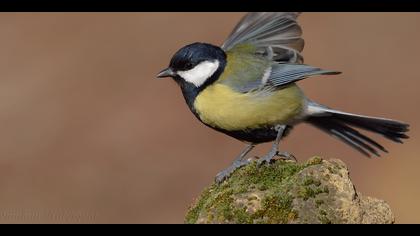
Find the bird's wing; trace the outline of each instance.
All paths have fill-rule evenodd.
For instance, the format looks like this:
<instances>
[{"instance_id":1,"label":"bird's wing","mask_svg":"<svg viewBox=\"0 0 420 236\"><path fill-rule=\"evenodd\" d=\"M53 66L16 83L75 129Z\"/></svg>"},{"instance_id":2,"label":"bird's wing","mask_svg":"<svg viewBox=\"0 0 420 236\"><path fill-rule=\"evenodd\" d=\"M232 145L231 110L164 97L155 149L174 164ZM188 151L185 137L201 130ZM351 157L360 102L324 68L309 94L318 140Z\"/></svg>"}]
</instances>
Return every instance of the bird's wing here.
<instances>
[{"instance_id":1,"label":"bird's wing","mask_svg":"<svg viewBox=\"0 0 420 236\"><path fill-rule=\"evenodd\" d=\"M272 91L282 88L282 87L314 75L326 75L339 74L340 72L322 69L304 64L290 63L282 63L274 62L263 57L255 55L252 50L247 48L239 50L237 49L227 52L228 62L223 73L217 82L227 85L236 91L243 93L259 90Z\"/></svg>"},{"instance_id":2,"label":"bird's wing","mask_svg":"<svg viewBox=\"0 0 420 236\"><path fill-rule=\"evenodd\" d=\"M302 34L302 30L296 20L299 14L295 12L253 12L245 15L237 25L226 40L221 47L224 51L229 51L242 44L251 44L256 48L256 52L260 54L265 55L273 61L293 63L303 63L303 58L300 53L304 47L304 41L301 36Z\"/></svg>"},{"instance_id":3,"label":"bird's wing","mask_svg":"<svg viewBox=\"0 0 420 236\"><path fill-rule=\"evenodd\" d=\"M320 68L311 66L303 64L274 64L272 67L271 73L269 77L265 86L271 86L277 88L284 86L315 75L333 75L340 74L341 72L329 70L324 70Z\"/></svg>"}]
</instances>

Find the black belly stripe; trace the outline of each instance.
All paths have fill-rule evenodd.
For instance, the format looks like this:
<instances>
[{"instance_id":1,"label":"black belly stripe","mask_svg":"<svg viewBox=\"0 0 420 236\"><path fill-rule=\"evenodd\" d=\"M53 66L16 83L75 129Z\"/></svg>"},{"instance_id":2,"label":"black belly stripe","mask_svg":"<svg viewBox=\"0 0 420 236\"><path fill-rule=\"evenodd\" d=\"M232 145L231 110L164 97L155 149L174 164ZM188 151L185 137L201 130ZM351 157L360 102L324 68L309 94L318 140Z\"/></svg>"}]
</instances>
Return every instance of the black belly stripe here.
<instances>
[{"instance_id":1,"label":"black belly stripe","mask_svg":"<svg viewBox=\"0 0 420 236\"><path fill-rule=\"evenodd\" d=\"M210 127L216 130L232 137L239 140L256 144L274 141L276 139L277 135L277 131L272 127L260 128L256 129L231 131L213 127L209 126ZM292 126L287 125L284 133L283 138L287 136L292 128Z\"/></svg>"}]
</instances>

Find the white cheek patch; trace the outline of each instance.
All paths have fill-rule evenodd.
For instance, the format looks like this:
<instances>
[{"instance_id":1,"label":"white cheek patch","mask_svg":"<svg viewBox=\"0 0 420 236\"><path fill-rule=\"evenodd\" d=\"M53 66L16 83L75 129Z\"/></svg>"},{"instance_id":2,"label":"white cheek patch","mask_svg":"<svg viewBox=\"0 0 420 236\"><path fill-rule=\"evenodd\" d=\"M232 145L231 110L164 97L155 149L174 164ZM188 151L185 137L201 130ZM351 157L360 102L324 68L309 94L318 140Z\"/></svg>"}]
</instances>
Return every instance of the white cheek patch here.
<instances>
[{"instance_id":1,"label":"white cheek patch","mask_svg":"<svg viewBox=\"0 0 420 236\"><path fill-rule=\"evenodd\" d=\"M220 61L217 60L213 61L204 61L200 63L193 68L187 71L179 71L176 73L184 79L184 80L193 84L197 87L201 86L205 81L213 75L218 68L219 66L219 62Z\"/></svg>"}]
</instances>

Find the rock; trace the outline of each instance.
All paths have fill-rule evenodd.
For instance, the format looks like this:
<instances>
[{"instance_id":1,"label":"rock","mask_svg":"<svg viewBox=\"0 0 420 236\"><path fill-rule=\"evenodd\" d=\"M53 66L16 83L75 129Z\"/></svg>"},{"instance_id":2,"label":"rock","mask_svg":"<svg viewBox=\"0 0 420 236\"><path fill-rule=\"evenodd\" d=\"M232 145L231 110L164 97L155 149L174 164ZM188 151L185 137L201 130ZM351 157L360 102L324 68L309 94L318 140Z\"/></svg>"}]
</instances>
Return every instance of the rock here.
<instances>
[{"instance_id":1,"label":"rock","mask_svg":"<svg viewBox=\"0 0 420 236\"><path fill-rule=\"evenodd\" d=\"M293 224L306 223L394 223L394 217L388 204L381 200L364 196L357 192L350 179L348 169L342 161L336 159L327 161L315 156L302 165L289 161L277 160L269 166L265 165L258 167L255 161L250 164L235 171L232 176L220 185L214 184L207 188L190 208L185 219L186 223L289 223Z\"/></svg>"}]
</instances>

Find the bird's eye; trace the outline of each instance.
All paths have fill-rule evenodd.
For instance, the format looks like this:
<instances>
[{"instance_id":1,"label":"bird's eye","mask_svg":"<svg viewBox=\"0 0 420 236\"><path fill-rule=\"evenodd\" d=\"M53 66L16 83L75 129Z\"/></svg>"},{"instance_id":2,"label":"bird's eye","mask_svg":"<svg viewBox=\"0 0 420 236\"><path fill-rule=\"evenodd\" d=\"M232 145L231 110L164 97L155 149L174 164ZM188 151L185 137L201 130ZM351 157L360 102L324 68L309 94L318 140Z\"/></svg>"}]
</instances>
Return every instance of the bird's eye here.
<instances>
[{"instance_id":1,"label":"bird's eye","mask_svg":"<svg viewBox=\"0 0 420 236\"><path fill-rule=\"evenodd\" d=\"M187 62L185 65L185 68L189 69L193 67L193 66L191 62Z\"/></svg>"}]
</instances>

